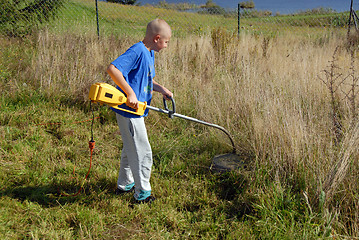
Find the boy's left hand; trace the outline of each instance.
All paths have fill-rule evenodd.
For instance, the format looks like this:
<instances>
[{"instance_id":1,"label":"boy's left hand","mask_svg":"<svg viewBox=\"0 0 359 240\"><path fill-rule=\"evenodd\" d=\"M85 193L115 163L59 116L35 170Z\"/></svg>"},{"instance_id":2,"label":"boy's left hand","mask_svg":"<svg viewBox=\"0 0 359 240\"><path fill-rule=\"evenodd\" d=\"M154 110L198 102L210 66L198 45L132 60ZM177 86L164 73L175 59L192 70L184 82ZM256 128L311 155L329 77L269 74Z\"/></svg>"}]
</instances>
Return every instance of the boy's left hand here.
<instances>
[{"instance_id":1,"label":"boy's left hand","mask_svg":"<svg viewBox=\"0 0 359 240\"><path fill-rule=\"evenodd\" d=\"M169 100L173 97L173 93L170 91L165 87L159 84L155 81L153 81L153 89L154 91L162 93L164 99Z\"/></svg>"},{"instance_id":2,"label":"boy's left hand","mask_svg":"<svg viewBox=\"0 0 359 240\"><path fill-rule=\"evenodd\" d=\"M167 100L171 100L172 96L173 98L173 93L166 88L163 87L163 93L162 91L163 98L165 98Z\"/></svg>"}]
</instances>

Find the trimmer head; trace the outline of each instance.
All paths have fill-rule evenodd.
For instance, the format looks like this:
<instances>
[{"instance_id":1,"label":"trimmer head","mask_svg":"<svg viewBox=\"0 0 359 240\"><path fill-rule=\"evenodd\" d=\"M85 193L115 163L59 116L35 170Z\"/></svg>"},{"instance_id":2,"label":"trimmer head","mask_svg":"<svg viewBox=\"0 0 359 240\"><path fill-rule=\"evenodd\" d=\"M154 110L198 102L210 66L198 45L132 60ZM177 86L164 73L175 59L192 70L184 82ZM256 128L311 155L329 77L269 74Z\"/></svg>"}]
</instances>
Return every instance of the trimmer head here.
<instances>
[{"instance_id":1,"label":"trimmer head","mask_svg":"<svg viewBox=\"0 0 359 240\"><path fill-rule=\"evenodd\" d=\"M228 153L226 154L218 155L213 158L212 162L211 169L218 172L224 172L236 170L246 168L246 166L244 160L238 155L234 153Z\"/></svg>"}]
</instances>

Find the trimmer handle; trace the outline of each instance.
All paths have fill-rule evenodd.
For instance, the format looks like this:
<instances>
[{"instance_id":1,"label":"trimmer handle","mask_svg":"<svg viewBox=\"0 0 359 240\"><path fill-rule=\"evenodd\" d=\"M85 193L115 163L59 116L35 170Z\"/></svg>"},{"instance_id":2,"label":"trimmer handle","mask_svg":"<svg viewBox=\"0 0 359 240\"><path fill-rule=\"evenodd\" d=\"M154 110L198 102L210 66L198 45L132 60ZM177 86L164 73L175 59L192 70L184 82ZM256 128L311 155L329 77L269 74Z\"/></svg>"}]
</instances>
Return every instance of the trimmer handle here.
<instances>
[{"instance_id":1,"label":"trimmer handle","mask_svg":"<svg viewBox=\"0 0 359 240\"><path fill-rule=\"evenodd\" d=\"M169 111L168 112L169 119L170 117L172 120L173 116L173 115L176 111L175 102L173 97L169 97L170 101L171 99L172 105L172 110L169 110L168 107L167 103L165 98L163 98L163 102L165 110Z\"/></svg>"}]
</instances>

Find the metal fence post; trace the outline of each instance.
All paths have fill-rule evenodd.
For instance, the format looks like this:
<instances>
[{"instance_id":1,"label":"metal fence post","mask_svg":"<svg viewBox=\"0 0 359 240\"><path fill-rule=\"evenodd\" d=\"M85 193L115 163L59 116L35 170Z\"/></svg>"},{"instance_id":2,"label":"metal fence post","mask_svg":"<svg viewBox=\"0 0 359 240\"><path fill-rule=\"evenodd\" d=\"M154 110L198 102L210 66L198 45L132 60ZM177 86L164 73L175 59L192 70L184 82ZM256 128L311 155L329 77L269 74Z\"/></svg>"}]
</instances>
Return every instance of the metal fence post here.
<instances>
[{"instance_id":1,"label":"metal fence post","mask_svg":"<svg viewBox=\"0 0 359 240\"><path fill-rule=\"evenodd\" d=\"M240 34L240 3L238 3L238 38Z\"/></svg>"},{"instance_id":2,"label":"metal fence post","mask_svg":"<svg viewBox=\"0 0 359 240\"><path fill-rule=\"evenodd\" d=\"M97 27L97 31L98 39L100 35L99 30L99 23L98 8L98 0L95 0L96 6L96 17Z\"/></svg>"}]
</instances>

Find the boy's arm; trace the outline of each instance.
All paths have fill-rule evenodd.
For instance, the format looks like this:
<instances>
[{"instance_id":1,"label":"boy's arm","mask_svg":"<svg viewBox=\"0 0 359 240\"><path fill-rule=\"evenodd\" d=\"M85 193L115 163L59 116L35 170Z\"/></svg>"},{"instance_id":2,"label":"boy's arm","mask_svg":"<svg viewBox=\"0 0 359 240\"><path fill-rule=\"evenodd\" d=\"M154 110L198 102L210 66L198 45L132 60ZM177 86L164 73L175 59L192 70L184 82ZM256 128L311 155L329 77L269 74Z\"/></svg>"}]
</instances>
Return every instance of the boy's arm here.
<instances>
[{"instance_id":1,"label":"boy's arm","mask_svg":"<svg viewBox=\"0 0 359 240\"><path fill-rule=\"evenodd\" d=\"M158 92L162 93L163 97L168 100L169 100L170 97L173 97L173 93L166 88L155 81L153 79L153 90Z\"/></svg>"},{"instance_id":2,"label":"boy's arm","mask_svg":"<svg viewBox=\"0 0 359 240\"><path fill-rule=\"evenodd\" d=\"M138 100L132 88L131 87L126 81L123 75L120 70L119 70L112 64L111 63L107 70L107 72L110 76L113 81L126 93L127 99L126 105L127 105L132 108L137 109L138 107Z\"/></svg>"}]
</instances>

